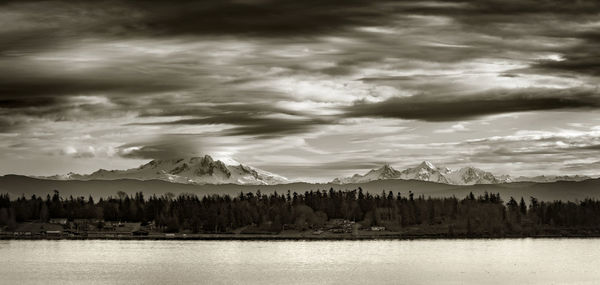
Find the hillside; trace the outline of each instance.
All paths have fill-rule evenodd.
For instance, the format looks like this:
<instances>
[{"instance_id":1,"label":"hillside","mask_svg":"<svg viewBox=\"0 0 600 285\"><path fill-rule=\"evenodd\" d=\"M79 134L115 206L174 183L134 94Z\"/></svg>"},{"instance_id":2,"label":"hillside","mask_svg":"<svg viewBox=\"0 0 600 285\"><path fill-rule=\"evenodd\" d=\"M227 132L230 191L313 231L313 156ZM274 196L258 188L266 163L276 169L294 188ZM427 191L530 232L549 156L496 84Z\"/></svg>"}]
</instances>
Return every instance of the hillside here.
<instances>
[{"instance_id":1,"label":"hillside","mask_svg":"<svg viewBox=\"0 0 600 285\"><path fill-rule=\"evenodd\" d=\"M378 194L384 191L400 192L405 196L411 191L418 195L437 197L452 196L463 197L472 192L477 195L485 192L498 193L506 200L511 196L516 198L533 196L541 200L568 200L572 201L579 200L589 197L600 199L600 179L592 179L579 182L567 181L544 183L523 182L499 184L483 184L467 186L461 186L421 181L392 179L372 181L364 183L346 184L336 184L330 183L322 184L296 183L276 185L238 185L232 184L210 185L201 185L174 183L158 180L136 180L132 179L79 181L75 180L47 180L15 175L0 176L0 193L8 193L14 198L23 195L29 197L34 194L40 196L45 196L51 193L56 189L65 197L74 196L92 196L97 199L111 195L115 196L118 190L130 194L141 191L147 196L155 194L160 195L170 192L176 195L183 193L192 193L200 196L214 194L224 194L237 195L241 192L255 192L259 189L264 195L276 191L281 194L288 191L301 193L312 190L327 190L332 187L336 190L351 190L360 187L365 191Z\"/></svg>"}]
</instances>

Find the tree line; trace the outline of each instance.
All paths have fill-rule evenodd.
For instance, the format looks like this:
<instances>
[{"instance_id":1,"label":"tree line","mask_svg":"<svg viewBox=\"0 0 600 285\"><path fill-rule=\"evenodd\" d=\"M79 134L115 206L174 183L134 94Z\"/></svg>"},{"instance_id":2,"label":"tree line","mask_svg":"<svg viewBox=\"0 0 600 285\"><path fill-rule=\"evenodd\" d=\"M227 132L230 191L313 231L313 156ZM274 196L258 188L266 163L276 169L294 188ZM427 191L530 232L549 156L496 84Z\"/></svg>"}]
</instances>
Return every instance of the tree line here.
<instances>
[{"instance_id":1,"label":"tree line","mask_svg":"<svg viewBox=\"0 0 600 285\"><path fill-rule=\"evenodd\" d=\"M429 230L451 234L464 234L498 236L509 234L536 234L574 229L583 233L600 232L600 201L589 199L576 202L550 201L539 201L535 198L515 200L512 196L505 202L499 194L487 193L476 197L472 193L461 199L455 197L437 198L418 196L411 192L406 195L389 191L374 195L359 188L351 191L322 190L279 194L243 193L233 197L229 195L209 195L201 198L193 194L174 195L169 193L159 196L145 197L142 192L131 195L122 193L95 201L92 197L61 197L58 191L43 198L34 195L28 198L22 196L12 201L8 194L0 194L0 227L12 229L20 223L31 221L46 222L53 218L84 219L130 222L152 223L162 232L225 233L244 227L256 232L279 232L285 229L306 230L321 228L332 219L343 219L357 222L364 227L383 226L391 230Z\"/></svg>"}]
</instances>

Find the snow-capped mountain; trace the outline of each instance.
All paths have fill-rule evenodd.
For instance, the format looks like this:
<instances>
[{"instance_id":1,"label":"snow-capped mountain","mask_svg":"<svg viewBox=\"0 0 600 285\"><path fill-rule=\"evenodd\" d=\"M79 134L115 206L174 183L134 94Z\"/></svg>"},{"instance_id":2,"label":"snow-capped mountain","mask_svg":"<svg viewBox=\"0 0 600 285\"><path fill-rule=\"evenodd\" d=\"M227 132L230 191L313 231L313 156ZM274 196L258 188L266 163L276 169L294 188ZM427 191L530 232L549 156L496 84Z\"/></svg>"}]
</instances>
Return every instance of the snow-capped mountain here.
<instances>
[{"instance_id":1,"label":"snow-capped mountain","mask_svg":"<svg viewBox=\"0 0 600 285\"><path fill-rule=\"evenodd\" d=\"M49 179L62 180L105 180L128 179L149 180L156 179L179 183L202 184L229 184L268 185L289 183L287 178L262 170L241 164L237 165L228 165L219 160L215 160L211 157L207 155L203 157L197 157L161 160L154 160L137 168L125 170L107 170L101 169L88 175L69 173L65 175L57 175L43 178Z\"/></svg>"},{"instance_id":2,"label":"snow-capped mountain","mask_svg":"<svg viewBox=\"0 0 600 285\"><path fill-rule=\"evenodd\" d=\"M500 176L496 176L490 172L485 171L477 168L471 167L464 167L458 170L449 172L447 176L450 183L448 184L463 185L486 184L492 184L507 183L512 182L510 176L506 175Z\"/></svg>"},{"instance_id":3,"label":"snow-capped mountain","mask_svg":"<svg viewBox=\"0 0 600 285\"><path fill-rule=\"evenodd\" d=\"M451 172L448 168L439 168L427 161L425 161L415 167L406 169L402 171L398 179L427 181L441 183L450 184L445 175Z\"/></svg>"},{"instance_id":4,"label":"snow-capped mountain","mask_svg":"<svg viewBox=\"0 0 600 285\"><path fill-rule=\"evenodd\" d=\"M425 161L415 167L406 169L402 171L396 170L387 164L380 168L372 170L364 175L355 174L354 176L345 178L335 178L332 183L342 184L353 183L362 183L375 180L392 179L415 180L457 185L492 184L512 182L509 176L496 176L489 172L473 167L464 167L455 171L445 167L438 167L427 161Z\"/></svg>"},{"instance_id":5,"label":"snow-capped mountain","mask_svg":"<svg viewBox=\"0 0 600 285\"><path fill-rule=\"evenodd\" d=\"M357 183L362 183L376 180L393 179L397 178L400 174L400 172L392 168L389 164L385 164L385 165L378 169L374 169L363 175L356 174L352 177L340 178L335 178L332 183L340 184Z\"/></svg>"}]
</instances>

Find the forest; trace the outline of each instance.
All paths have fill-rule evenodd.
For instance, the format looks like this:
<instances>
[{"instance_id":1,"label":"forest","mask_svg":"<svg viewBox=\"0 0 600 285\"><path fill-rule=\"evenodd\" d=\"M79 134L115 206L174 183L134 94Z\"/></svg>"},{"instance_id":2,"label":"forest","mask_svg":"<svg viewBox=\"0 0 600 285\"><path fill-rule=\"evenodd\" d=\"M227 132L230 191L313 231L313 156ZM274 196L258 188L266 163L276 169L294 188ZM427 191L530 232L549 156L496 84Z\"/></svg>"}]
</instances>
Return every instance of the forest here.
<instances>
[{"instance_id":1,"label":"forest","mask_svg":"<svg viewBox=\"0 0 600 285\"><path fill-rule=\"evenodd\" d=\"M241 193L234 197L227 195L212 195L201 197L191 194L174 195L169 193L159 196L146 197L140 192L130 196L121 191L116 195L94 201L93 197L61 197L59 190L45 197L20 197L13 199L6 194L0 195L0 226L10 230L20 223L31 221L46 222L53 218L84 219L107 221L139 222L144 225L153 224L159 231L167 233L185 232L196 233L229 233L242 227L251 228L258 232L278 233L284 230L304 231L318 229L332 219L341 219L355 222L364 228L381 226L390 231L428 230L448 236L457 235L490 236L522 235L530 236L548 233L566 232L587 235L600 233L600 201L591 199L573 202L553 201L539 201L533 197L516 199L510 196L506 201L497 194L488 193L478 196L435 198L417 196L411 192L404 195L390 191L374 195L359 188L351 191L322 190L281 194Z\"/></svg>"}]
</instances>

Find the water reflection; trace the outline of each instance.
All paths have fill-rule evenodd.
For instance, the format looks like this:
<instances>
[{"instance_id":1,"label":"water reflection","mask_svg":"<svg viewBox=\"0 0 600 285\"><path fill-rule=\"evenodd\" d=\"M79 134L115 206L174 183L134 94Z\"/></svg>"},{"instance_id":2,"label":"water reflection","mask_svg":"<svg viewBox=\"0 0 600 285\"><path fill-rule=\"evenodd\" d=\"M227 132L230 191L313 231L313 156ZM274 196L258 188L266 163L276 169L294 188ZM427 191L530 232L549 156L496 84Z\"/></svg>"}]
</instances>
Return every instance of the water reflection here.
<instances>
[{"instance_id":1,"label":"water reflection","mask_svg":"<svg viewBox=\"0 0 600 285\"><path fill-rule=\"evenodd\" d=\"M99 284L123 284L140 283L149 284L172 283L239 284L324 284L549 284L553 283L596 284L600 277L600 239L503 239L499 240L428 240L406 241L280 241L272 242L248 241L114 241L98 240L76 241L0 241L0 283L11 284L55 284L76 283Z\"/></svg>"}]
</instances>

